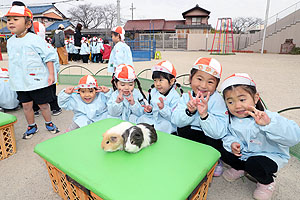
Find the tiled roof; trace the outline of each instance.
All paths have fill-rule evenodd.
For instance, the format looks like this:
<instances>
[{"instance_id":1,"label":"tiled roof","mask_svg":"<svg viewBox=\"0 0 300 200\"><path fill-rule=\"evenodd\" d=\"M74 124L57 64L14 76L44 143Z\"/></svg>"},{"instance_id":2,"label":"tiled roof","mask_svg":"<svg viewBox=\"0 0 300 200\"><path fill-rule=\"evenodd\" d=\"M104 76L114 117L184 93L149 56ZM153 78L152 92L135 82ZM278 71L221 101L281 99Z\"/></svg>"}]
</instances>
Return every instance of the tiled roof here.
<instances>
[{"instance_id":1,"label":"tiled roof","mask_svg":"<svg viewBox=\"0 0 300 200\"><path fill-rule=\"evenodd\" d=\"M28 7L31 11L33 14L41 14L50 9L56 6L52 5L46 5L44 6L28 6Z\"/></svg>"},{"instance_id":2,"label":"tiled roof","mask_svg":"<svg viewBox=\"0 0 300 200\"><path fill-rule=\"evenodd\" d=\"M164 19L145 19L141 20L128 20L125 25L124 27L125 31L132 31L136 30L143 31L166 31L175 31L175 26L179 24L184 24L184 21L186 20L173 20L167 21Z\"/></svg>"},{"instance_id":3,"label":"tiled roof","mask_svg":"<svg viewBox=\"0 0 300 200\"><path fill-rule=\"evenodd\" d=\"M199 10L207 13L207 17L210 13L211 12L200 7L199 6L197 3L196 6L193 8L186 11L182 13L183 18L185 18L186 14L187 14L192 11L195 10Z\"/></svg>"},{"instance_id":4,"label":"tiled roof","mask_svg":"<svg viewBox=\"0 0 300 200\"><path fill-rule=\"evenodd\" d=\"M66 20L64 21L57 21L52 24L48 27L46 28L46 32L54 30L57 30L59 25L62 24L63 24L65 28L66 28L71 25L72 27L72 23L70 21Z\"/></svg>"},{"instance_id":5,"label":"tiled roof","mask_svg":"<svg viewBox=\"0 0 300 200\"><path fill-rule=\"evenodd\" d=\"M43 15L45 17L55 19L62 20L64 19L60 16L54 13L47 13Z\"/></svg>"}]
</instances>

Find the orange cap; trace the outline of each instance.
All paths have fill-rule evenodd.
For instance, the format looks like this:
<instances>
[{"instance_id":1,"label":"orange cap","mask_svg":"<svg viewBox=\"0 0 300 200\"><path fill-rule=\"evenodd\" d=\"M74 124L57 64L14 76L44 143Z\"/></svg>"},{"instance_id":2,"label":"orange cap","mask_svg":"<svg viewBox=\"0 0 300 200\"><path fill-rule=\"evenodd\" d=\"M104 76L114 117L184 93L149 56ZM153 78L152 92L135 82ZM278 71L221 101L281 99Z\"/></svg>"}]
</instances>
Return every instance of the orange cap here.
<instances>
[{"instance_id":1,"label":"orange cap","mask_svg":"<svg viewBox=\"0 0 300 200\"><path fill-rule=\"evenodd\" d=\"M8 16L16 16L31 17L29 18L33 19L33 15L32 13L27 7L23 6L19 6L15 5L16 6L13 6L10 8L5 16L7 17Z\"/></svg>"},{"instance_id":2,"label":"orange cap","mask_svg":"<svg viewBox=\"0 0 300 200\"><path fill-rule=\"evenodd\" d=\"M98 87L97 81L93 76L89 75L86 75L82 77L79 82L78 87L81 88L91 88Z\"/></svg>"}]
</instances>

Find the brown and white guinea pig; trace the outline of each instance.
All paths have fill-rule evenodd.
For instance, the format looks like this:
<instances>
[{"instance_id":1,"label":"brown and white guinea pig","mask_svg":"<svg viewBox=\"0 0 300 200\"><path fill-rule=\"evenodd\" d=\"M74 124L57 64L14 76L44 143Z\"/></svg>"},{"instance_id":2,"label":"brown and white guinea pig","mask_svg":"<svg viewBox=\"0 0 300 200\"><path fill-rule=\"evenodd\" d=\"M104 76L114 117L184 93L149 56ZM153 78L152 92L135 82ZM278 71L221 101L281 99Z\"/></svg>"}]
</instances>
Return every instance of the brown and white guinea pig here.
<instances>
[{"instance_id":1,"label":"brown and white guinea pig","mask_svg":"<svg viewBox=\"0 0 300 200\"><path fill-rule=\"evenodd\" d=\"M134 125L128 122L123 122L109 129L104 133L103 134L103 139L101 143L101 148L105 151L112 152L120 150L123 150L123 145L124 143L122 135L125 131L127 129L133 126Z\"/></svg>"},{"instance_id":2,"label":"brown and white guinea pig","mask_svg":"<svg viewBox=\"0 0 300 200\"><path fill-rule=\"evenodd\" d=\"M122 135L124 142L124 150L127 152L131 153L135 153L148 146L156 142L157 140L157 135L156 130L155 130L153 125L150 125L146 123L140 123L135 126L133 126L126 130L124 134Z\"/></svg>"}]
</instances>

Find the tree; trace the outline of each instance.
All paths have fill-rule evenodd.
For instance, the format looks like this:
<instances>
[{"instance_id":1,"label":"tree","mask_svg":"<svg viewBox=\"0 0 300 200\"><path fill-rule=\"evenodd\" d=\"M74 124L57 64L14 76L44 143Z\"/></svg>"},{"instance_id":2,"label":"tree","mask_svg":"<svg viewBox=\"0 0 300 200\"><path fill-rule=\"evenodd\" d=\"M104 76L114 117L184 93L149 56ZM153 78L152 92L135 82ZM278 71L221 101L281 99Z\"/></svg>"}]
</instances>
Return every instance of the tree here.
<instances>
[{"instance_id":1,"label":"tree","mask_svg":"<svg viewBox=\"0 0 300 200\"><path fill-rule=\"evenodd\" d=\"M262 24L262 20L261 18L247 17L236 17L238 18L234 18L232 22L233 30L234 33L238 34L243 33L249 28L256 25L260 25Z\"/></svg>"},{"instance_id":2,"label":"tree","mask_svg":"<svg viewBox=\"0 0 300 200\"><path fill-rule=\"evenodd\" d=\"M80 23L83 25L83 28L96 28L100 26L103 22L103 18L102 14L103 14L101 6L92 6L92 4L83 4L76 7L77 8L72 8L68 10L68 12L71 16L71 20L75 22Z\"/></svg>"},{"instance_id":3,"label":"tree","mask_svg":"<svg viewBox=\"0 0 300 200\"><path fill-rule=\"evenodd\" d=\"M91 4L83 4L73 8L69 9L68 12L71 16L71 20L75 22L80 23L82 24L84 28L90 28L90 29L102 27L109 29L116 25L117 17L117 10L116 5L112 4L109 4L101 6L95 6Z\"/></svg>"}]
</instances>

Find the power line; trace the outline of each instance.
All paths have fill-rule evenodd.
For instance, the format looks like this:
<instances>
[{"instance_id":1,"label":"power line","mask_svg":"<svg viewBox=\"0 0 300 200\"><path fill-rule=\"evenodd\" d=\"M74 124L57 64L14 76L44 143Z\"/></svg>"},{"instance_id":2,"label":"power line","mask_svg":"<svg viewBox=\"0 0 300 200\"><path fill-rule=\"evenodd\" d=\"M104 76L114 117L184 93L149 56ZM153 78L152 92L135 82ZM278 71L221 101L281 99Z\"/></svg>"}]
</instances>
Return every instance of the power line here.
<instances>
[{"instance_id":1,"label":"power line","mask_svg":"<svg viewBox=\"0 0 300 200\"><path fill-rule=\"evenodd\" d=\"M26 6L44 5L48 5L52 4L52 5L60 3L65 3L75 1L84 1L82 0L65 0L61 1L56 1L44 3L31 3ZM10 5L2 5L4 4L0 5L2 9L3 8L9 8L12 6Z\"/></svg>"}]
</instances>

